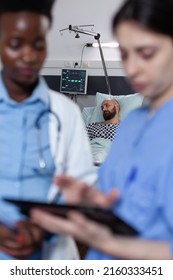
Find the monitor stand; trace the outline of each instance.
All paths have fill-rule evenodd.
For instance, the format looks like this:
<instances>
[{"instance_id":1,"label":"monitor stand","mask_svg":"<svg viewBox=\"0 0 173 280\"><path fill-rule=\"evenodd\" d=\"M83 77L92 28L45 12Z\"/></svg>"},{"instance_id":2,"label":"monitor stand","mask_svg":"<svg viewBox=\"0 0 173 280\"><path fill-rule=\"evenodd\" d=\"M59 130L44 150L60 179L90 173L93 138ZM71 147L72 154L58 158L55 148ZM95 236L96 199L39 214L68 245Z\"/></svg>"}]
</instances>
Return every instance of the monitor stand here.
<instances>
[{"instance_id":1,"label":"monitor stand","mask_svg":"<svg viewBox=\"0 0 173 280\"><path fill-rule=\"evenodd\" d=\"M77 102L77 94L69 94L71 100L73 100L76 104Z\"/></svg>"}]
</instances>

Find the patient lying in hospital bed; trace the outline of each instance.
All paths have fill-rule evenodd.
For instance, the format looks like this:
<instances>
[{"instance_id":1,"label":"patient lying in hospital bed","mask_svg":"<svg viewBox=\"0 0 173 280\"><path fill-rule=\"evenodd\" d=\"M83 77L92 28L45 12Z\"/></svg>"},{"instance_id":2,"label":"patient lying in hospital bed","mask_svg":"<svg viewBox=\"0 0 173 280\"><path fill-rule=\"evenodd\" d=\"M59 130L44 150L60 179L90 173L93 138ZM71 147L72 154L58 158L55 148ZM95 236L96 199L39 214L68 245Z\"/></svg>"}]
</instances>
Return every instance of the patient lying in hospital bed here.
<instances>
[{"instance_id":1,"label":"patient lying in hospital bed","mask_svg":"<svg viewBox=\"0 0 173 280\"><path fill-rule=\"evenodd\" d=\"M93 161L95 165L98 165L103 162L111 144L111 142L116 135L119 123L119 111L120 107L118 101L110 98L106 98L101 104L101 107L102 113L104 120L103 122L99 122L91 123L86 127L90 141L92 152L93 157Z\"/></svg>"},{"instance_id":2,"label":"patient lying in hospital bed","mask_svg":"<svg viewBox=\"0 0 173 280\"><path fill-rule=\"evenodd\" d=\"M88 133L90 140L91 147L93 156L93 161L96 166L103 162L107 154L113 139L116 135L118 131L119 122L124 119L124 118L129 112L137 107L141 106L143 102L143 97L137 93L126 95L110 95L97 92L95 100L95 107L85 107L83 110L83 117ZM110 109L103 109L102 103L107 100L113 100L119 104L119 107L117 107L117 113L114 119L114 116L112 121L104 118L110 118L110 112L109 114Z\"/></svg>"}]
</instances>

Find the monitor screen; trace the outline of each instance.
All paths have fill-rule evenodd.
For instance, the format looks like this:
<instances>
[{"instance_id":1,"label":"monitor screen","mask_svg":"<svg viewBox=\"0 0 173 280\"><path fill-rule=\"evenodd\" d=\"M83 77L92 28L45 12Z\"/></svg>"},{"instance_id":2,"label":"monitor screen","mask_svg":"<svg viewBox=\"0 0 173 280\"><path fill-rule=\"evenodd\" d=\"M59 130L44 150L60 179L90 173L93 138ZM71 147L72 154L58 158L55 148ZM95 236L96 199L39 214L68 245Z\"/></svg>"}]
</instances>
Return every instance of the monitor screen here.
<instances>
[{"instance_id":1,"label":"monitor screen","mask_svg":"<svg viewBox=\"0 0 173 280\"><path fill-rule=\"evenodd\" d=\"M87 90L87 77L88 79L87 70L85 69L80 69L72 68L70 69L62 69L61 76L60 92L64 93L73 94L86 94Z\"/></svg>"}]
</instances>

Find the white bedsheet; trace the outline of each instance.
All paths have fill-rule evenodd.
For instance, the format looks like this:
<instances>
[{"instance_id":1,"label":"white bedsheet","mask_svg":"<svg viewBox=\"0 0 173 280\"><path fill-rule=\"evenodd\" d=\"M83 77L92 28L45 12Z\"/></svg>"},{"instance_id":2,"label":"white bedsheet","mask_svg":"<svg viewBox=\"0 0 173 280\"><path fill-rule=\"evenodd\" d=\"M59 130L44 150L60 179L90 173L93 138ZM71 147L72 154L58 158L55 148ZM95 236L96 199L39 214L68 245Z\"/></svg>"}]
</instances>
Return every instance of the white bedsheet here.
<instances>
[{"instance_id":1,"label":"white bedsheet","mask_svg":"<svg viewBox=\"0 0 173 280\"><path fill-rule=\"evenodd\" d=\"M112 143L110 139L99 138L95 138L90 141L92 153L93 158L93 162L96 163L102 163L104 160L107 154L111 144Z\"/></svg>"}]
</instances>

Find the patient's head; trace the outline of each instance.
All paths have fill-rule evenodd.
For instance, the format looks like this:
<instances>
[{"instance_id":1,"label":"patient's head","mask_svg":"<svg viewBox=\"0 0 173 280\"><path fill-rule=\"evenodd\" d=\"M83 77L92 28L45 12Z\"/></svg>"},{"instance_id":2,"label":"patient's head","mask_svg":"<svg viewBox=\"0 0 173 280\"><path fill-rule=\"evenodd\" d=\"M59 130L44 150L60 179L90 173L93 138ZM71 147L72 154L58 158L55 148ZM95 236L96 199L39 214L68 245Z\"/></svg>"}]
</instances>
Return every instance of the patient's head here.
<instances>
[{"instance_id":1,"label":"patient's head","mask_svg":"<svg viewBox=\"0 0 173 280\"><path fill-rule=\"evenodd\" d=\"M110 121L115 120L116 122L119 118L119 114L120 106L118 102L119 101L117 101L113 99L109 98L104 100L103 101L101 104L101 108L103 115L104 120L106 121Z\"/></svg>"}]
</instances>

